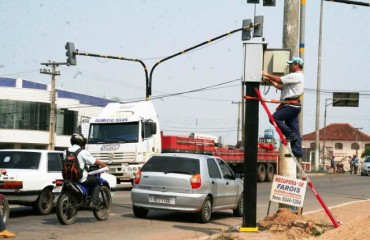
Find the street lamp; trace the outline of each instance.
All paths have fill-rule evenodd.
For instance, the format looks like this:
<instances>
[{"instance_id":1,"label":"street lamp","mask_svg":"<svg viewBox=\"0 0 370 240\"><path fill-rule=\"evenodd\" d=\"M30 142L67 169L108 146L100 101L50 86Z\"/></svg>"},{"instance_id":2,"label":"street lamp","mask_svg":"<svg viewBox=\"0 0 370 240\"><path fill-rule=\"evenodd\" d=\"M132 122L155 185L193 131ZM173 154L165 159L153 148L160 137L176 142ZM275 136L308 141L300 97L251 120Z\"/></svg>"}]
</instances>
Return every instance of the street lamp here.
<instances>
[{"instance_id":1,"label":"street lamp","mask_svg":"<svg viewBox=\"0 0 370 240\"><path fill-rule=\"evenodd\" d=\"M331 105L343 99L338 99L334 100L331 98L326 98L325 101L324 119L324 125L323 142L323 166L324 164L325 157L326 141L326 124L327 110L327 106ZM330 100L333 102L328 103L328 100Z\"/></svg>"},{"instance_id":2,"label":"street lamp","mask_svg":"<svg viewBox=\"0 0 370 240\"><path fill-rule=\"evenodd\" d=\"M362 129L362 127L360 128L355 128L355 136L356 144L355 149L356 147L355 151L356 149L356 156L358 159L358 151L359 147L358 134L358 130Z\"/></svg>"}]
</instances>

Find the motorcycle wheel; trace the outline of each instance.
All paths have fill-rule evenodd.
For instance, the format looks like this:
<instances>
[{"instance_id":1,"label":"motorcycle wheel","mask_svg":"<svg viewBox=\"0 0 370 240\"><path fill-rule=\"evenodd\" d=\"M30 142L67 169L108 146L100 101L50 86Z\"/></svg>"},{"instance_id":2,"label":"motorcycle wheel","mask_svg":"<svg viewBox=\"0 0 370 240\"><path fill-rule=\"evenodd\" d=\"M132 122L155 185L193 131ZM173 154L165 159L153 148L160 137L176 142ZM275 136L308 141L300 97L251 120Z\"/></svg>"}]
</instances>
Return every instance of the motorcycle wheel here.
<instances>
[{"instance_id":1,"label":"motorcycle wheel","mask_svg":"<svg viewBox=\"0 0 370 240\"><path fill-rule=\"evenodd\" d=\"M9 218L10 210L8 201L4 198L3 200L2 198L0 205L1 203L0 210L1 214L3 218L4 223L6 223L7 219Z\"/></svg>"},{"instance_id":2,"label":"motorcycle wheel","mask_svg":"<svg viewBox=\"0 0 370 240\"><path fill-rule=\"evenodd\" d=\"M94 216L97 220L102 221L108 219L111 209L112 199L110 191L108 187L106 186L101 186L100 192L99 195L99 205L98 209L94 210Z\"/></svg>"},{"instance_id":3,"label":"motorcycle wheel","mask_svg":"<svg viewBox=\"0 0 370 240\"><path fill-rule=\"evenodd\" d=\"M75 201L76 201L68 192L64 192L59 196L56 207L56 211L57 217L60 223L64 225L69 225L74 223L76 219L77 215L77 210Z\"/></svg>"}]
</instances>

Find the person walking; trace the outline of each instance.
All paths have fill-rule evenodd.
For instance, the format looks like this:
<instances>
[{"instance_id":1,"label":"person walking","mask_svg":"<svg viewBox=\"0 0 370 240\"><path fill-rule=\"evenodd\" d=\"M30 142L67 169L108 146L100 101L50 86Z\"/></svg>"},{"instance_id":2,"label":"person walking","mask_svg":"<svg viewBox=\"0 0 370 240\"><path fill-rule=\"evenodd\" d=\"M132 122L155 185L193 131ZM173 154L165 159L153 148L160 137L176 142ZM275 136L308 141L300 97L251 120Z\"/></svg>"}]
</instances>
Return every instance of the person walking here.
<instances>
[{"instance_id":1,"label":"person walking","mask_svg":"<svg viewBox=\"0 0 370 240\"><path fill-rule=\"evenodd\" d=\"M336 171L335 166L335 158L333 155L330 160L330 167L332 170L334 174L336 172L335 169Z\"/></svg>"},{"instance_id":2,"label":"person walking","mask_svg":"<svg viewBox=\"0 0 370 240\"><path fill-rule=\"evenodd\" d=\"M280 128L286 139L290 143L292 151L295 157L299 158L302 157L302 138L299 129L299 125L298 116L301 111L301 106L299 98L303 94L304 86L304 76L303 71L304 61L298 57L294 57L290 60L286 62L289 64L290 73L286 75L282 76L273 75L262 71L262 76L268 79L273 86L277 89L281 91L281 95L280 100L288 102L291 101L291 103L283 103L278 106L273 116L279 128Z\"/></svg>"},{"instance_id":3,"label":"person walking","mask_svg":"<svg viewBox=\"0 0 370 240\"><path fill-rule=\"evenodd\" d=\"M351 158L351 162L353 167L353 172L356 176L358 170L359 162L359 158L358 160L357 155L353 155L352 160Z\"/></svg>"}]
</instances>

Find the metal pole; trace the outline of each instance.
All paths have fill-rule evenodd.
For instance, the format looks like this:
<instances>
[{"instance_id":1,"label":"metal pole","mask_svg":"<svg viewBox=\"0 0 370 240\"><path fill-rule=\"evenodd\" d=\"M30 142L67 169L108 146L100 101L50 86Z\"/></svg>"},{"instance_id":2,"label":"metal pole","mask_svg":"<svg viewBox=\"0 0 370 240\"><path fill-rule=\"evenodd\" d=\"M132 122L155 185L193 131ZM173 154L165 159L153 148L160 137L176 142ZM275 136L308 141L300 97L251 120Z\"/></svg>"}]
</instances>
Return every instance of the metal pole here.
<instances>
[{"instance_id":1,"label":"metal pole","mask_svg":"<svg viewBox=\"0 0 370 240\"><path fill-rule=\"evenodd\" d=\"M316 111L315 134L316 132L315 139L315 170L319 170L320 149L320 140L319 136L320 122L320 104L321 76L321 62L322 42L322 34L323 14L323 0L321 0L320 11L320 19L319 36L318 57L318 62L317 79L316 100Z\"/></svg>"},{"instance_id":2,"label":"metal pole","mask_svg":"<svg viewBox=\"0 0 370 240\"><path fill-rule=\"evenodd\" d=\"M299 41L299 55L304 61L305 41L305 22L306 4L306 0L301 0L300 9L300 23L299 34L300 32ZM299 115L299 130L301 134L302 136L303 134L303 117L304 103L303 105L304 97L304 93L303 93L300 98L301 104L301 111ZM298 177L300 178L302 177L299 171L298 173ZM297 160L301 163L302 161L301 157L300 159Z\"/></svg>"},{"instance_id":3,"label":"metal pole","mask_svg":"<svg viewBox=\"0 0 370 240\"><path fill-rule=\"evenodd\" d=\"M240 146L241 142L241 108L242 102L236 102L232 101L232 104L238 104L238 112L237 129L237 145Z\"/></svg>"},{"instance_id":4,"label":"metal pole","mask_svg":"<svg viewBox=\"0 0 370 240\"><path fill-rule=\"evenodd\" d=\"M358 159L358 130L356 127L356 156Z\"/></svg>"},{"instance_id":5,"label":"metal pole","mask_svg":"<svg viewBox=\"0 0 370 240\"><path fill-rule=\"evenodd\" d=\"M244 208L243 219L243 228L250 228L256 230L258 228L256 224L257 218L256 219L257 207L257 159L258 139L259 117L259 101L246 101L245 114L245 126L244 133L245 137L244 154L244 195L243 202L244 200L244 205L249 207ZM246 95L253 96L257 97L255 90L256 88L259 89L259 82L246 82Z\"/></svg>"},{"instance_id":6,"label":"metal pole","mask_svg":"<svg viewBox=\"0 0 370 240\"><path fill-rule=\"evenodd\" d=\"M335 2L348 4L355 5L365 6L370 7L370 3L368 3L357 1L340 0L339 0L324 0L326 1Z\"/></svg>"},{"instance_id":7,"label":"metal pole","mask_svg":"<svg viewBox=\"0 0 370 240\"><path fill-rule=\"evenodd\" d=\"M328 98L325 99L325 104L324 119L324 126L323 141L323 159L325 159L326 138L326 121L327 113L327 109L328 103L327 105Z\"/></svg>"}]
</instances>

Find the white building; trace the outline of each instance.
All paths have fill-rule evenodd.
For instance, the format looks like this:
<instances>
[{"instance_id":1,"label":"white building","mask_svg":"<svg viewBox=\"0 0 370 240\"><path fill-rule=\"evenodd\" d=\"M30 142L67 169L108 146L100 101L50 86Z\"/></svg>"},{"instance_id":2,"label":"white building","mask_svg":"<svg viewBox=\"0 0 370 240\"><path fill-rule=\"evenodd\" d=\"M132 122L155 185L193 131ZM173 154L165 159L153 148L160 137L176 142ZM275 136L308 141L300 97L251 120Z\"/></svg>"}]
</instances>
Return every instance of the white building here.
<instances>
[{"instance_id":1,"label":"white building","mask_svg":"<svg viewBox=\"0 0 370 240\"><path fill-rule=\"evenodd\" d=\"M370 136L356 128L347 123L333 123L319 130L320 159L329 159L334 157L336 161L348 162L348 158L357 155L360 159L362 154L365 149L370 147ZM307 134L303 135L303 139L302 146L308 153L308 161L312 162L315 157L315 140L316 132L312 132Z\"/></svg>"},{"instance_id":2,"label":"white building","mask_svg":"<svg viewBox=\"0 0 370 240\"><path fill-rule=\"evenodd\" d=\"M29 81L21 79L7 78L0 77L0 149L12 148L43 149L47 149L49 142L49 129L51 102L51 87L48 85ZM56 92L56 110L55 149L64 149L70 145L70 137L73 132L77 130L78 124L85 119L96 116L108 103L114 101L105 99L57 89Z\"/></svg>"}]
</instances>

